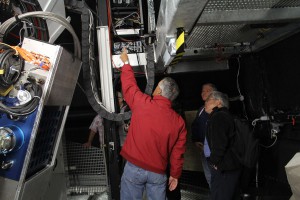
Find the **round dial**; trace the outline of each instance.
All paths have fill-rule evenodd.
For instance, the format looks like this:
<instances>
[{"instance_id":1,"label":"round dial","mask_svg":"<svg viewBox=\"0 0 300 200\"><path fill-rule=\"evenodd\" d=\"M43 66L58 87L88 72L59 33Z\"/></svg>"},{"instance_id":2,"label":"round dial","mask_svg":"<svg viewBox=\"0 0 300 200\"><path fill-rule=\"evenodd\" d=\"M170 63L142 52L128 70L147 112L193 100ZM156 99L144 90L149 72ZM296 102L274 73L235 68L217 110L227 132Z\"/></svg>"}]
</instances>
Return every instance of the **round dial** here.
<instances>
[{"instance_id":1,"label":"round dial","mask_svg":"<svg viewBox=\"0 0 300 200\"><path fill-rule=\"evenodd\" d=\"M15 139L13 131L9 128L5 127L0 127L0 153L3 154L7 153L11 151L12 151L16 144L16 139Z\"/></svg>"}]
</instances>

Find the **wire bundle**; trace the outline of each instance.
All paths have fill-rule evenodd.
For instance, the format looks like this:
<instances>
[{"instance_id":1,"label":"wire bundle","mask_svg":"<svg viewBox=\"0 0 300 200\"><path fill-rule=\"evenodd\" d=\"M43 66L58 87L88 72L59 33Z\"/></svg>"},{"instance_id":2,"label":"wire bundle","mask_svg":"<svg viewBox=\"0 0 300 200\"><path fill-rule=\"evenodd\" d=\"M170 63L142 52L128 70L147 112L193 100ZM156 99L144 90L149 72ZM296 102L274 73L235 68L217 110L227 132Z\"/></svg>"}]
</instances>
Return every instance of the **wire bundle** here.
<instances>
[{"instance_id":1,"label":"wire bundle","mask_svg":"<svg viewBox=\"0 0 300 200\"><path fill-rule=\"evenodd\" d=\"M17 116L17 117L21 116L25 116L30 114L34 112L38 106L42 93L42 89L40 85L38 85L34 80L33 82L29 82L24 84L24 89L30 92L32 99L26 103L22 105L9 107L0 102L0 112L3 112L13 116Z\"/></svg>"},{"instance_id":2,"label":"wire bundle","mask_svg":"<svg viewBox=\"0 0 300 200\"><path fill-rule=\"evenodd\" d=\"M22 69L24 65L23 59L21 59L18 57L14 57L15 53L15 50L11 49L2 49L0 44L0 48L3 52L0 55L0 70L3 71L3 74L0 74L0 86L5 87L5 88L10 86L17 82L18 78L19 79L21 72Z\"/></svg>"},{"instance_id":3,"label":"wire bundle","mask_svg":"<svg viewBox=\"0 0 300 200\"><path fill-rule=\"evenodd\" d=\"M125 22L126 18L128 21L132 21L132 22L137 24L141 24L140 19L140 17L138 13L136 12L134 12L122 18L114 18L115 20L114 26L117 27L115 28L120 27L126 25L131 26ZM130 17L132 16L132 18L128 18Z\"/></svg>"},{"instance_id":4,"label":"wire bundle","mask_svg":"<svg viewBox=\"0 0 300 200\"><path fill-rule=\"evenodd\" d=\"M20 19L30 17L45 18L58 23L64 26L71 34L73 38L74 42L74 54L79 58L81 58L81 47L80 42L73 28L67 20L61 16L57 14L49 12L37 11L33 12L30 12L19 15L15 17L10 18L4 22L0 26L0 41L2 40L4 35L6 34L6 30L10 30L10 27L14 25L13 24L19 21Z\"/></svg>"}]
</instances>

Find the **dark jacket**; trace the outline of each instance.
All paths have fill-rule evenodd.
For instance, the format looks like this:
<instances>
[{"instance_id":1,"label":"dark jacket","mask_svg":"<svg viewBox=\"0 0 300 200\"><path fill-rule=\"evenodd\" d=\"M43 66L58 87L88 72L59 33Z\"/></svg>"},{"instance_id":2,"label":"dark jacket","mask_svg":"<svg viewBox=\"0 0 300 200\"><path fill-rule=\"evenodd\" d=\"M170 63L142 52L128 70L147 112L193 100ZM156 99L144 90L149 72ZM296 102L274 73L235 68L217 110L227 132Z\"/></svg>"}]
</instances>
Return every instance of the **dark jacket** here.
<instances>
[{"instance_id":1,"label":"dark jacket","mask_svg":"<svg viewBox=\"0 0 300 200\"><path fill-rule=\"evenodd\" d=\"M192 123L191 127L192 133L192 141L195 142L199 142L204 143L205 134L206 130L206 125L208 118L208 113L205 112L204 107L205 106L202 106L197 113L195 118L193 122Z\"/></svg>"},{"instance_id":2,"label":"dark jacket","mask_svg":"<svg viewBox=\"0 0 300 200\"><path fill-rule=\"evenodd\" d=\"M215 107L213 111L209 116L207 123L207 131L206 135L209 147L211 152L210 159L210 163L218 167L218 170L224 171L225 170L234 170L240 168L239 162L234 155L232 150L234 139L234 122L233 117L225 107L219 108Z\"/></svg>"}]
</instances>

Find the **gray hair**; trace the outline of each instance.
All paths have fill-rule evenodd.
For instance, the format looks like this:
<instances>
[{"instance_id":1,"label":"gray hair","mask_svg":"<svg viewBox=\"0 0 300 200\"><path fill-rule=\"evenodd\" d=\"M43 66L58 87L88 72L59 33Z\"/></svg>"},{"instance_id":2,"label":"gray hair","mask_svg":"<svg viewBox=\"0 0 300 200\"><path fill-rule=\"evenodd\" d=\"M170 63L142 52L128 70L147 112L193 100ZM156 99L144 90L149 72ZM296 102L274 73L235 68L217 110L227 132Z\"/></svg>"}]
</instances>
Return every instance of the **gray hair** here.
<instances>
[{"instance_id":1,"label":"gray hair","mask_svg":"<svg viewBox=\"0 0 300 200\"><path fill-rule=\"evenodd\" d=\"M179 88L177 84L174 79L170 78L171 77L167 77L163 79L162 79L160 83L159 84L160 89L162 90L162 94L161 95L167 98L172 101L177 98L177 97L179 94Z\"/></svg>"},{"instance_id":2,"label":"gray hair","mask_svg":"<svg viewBox=\"0 0 300 200\"><path fill-rule=\"evenodd\" d=\"M213 91L218 91L217 87L212 83L206 83L202 85L202 89L204 86L208 86L211 87Z\"/></svg>"},{"instance_id":3,"label":"gray hair","mask_svg":"<svg viewBox=\"0 0 300 200\"><path fill-rule=\"evenodd\" d=\"M219 100L221 101L222 108L223 107L229 108L229 104L228 95L218 91L214 91L209 95L208 99L212 99Z\"/></svg>"}]
</instances>

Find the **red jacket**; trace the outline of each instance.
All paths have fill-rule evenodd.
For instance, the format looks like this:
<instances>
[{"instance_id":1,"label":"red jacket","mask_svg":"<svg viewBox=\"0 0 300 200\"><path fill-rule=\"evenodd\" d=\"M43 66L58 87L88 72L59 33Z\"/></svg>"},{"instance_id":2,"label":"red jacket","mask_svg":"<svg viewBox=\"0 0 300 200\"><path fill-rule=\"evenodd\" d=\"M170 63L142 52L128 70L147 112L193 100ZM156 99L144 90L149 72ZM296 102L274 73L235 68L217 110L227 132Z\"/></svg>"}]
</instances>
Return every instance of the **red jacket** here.
<instances>
[{"instance_id":1,"label":"red jacket","mask_svg":"<svg viewBox=\"0 0 300 200\"><path fill-rule=\"evenodd\" d=\"M183 165L183 155L185 151L186 135L187 133L184 120L171 107L171 101L163 96L156 96L152 97L141 92L136 82L133 71L130 65L124 65L122 69L121 78L123 95L126 102L130 107L132 112L131 123L129 129L129 131L122 149L121 154L124 158L133 164L146 170L161 174L165 174L167 164L170 163L170 175L175 178L179 178L181 174Z\"/></svg>"}]
</instances>

